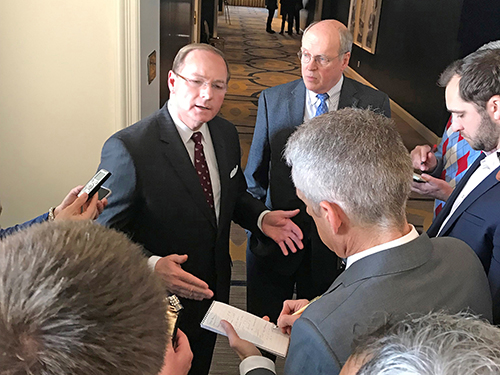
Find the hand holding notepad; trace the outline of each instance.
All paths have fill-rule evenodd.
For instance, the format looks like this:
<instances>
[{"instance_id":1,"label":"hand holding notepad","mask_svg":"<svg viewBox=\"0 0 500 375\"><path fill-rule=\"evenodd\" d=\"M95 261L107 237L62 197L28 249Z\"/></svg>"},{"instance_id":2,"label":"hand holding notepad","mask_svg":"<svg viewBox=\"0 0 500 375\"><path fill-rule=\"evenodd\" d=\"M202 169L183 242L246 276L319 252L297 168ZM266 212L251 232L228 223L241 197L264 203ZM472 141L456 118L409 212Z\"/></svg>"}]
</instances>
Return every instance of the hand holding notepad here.
<instances>
[{"instance_id":1,"label":"hand holding notepad","mask_svg":"<svg viewBox=\"0 0 500 375\"><path fill-rule=\"evenodd\" d=\"M285 357L287 352L290 338L272 323L254 315L237 308L214 300L201 323L201 327L216 333L227 336L223 328L220 323L221 320L225 320L231 323L239 337L252 343L258 347L281 357Z\"/></svg>"}]
</instances>

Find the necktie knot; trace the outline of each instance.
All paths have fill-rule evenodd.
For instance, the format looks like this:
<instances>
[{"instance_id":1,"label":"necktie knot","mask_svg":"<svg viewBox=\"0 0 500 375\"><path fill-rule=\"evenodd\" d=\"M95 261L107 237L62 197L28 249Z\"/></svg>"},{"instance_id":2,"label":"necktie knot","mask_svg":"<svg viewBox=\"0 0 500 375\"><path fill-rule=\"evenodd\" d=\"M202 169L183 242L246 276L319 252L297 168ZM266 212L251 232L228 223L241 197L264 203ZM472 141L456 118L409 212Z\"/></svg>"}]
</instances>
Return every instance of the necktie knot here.
<instances>
[{"instance_id":1,"label":"necktie knot","mask_svg":"<svg viewBox=\"0 0 500 375\"><path fill-rule=\"evenodd\" d=\"M328 93L321 93L323 94L318 94L316 95L320 102L316 112L315 116L318 116L329 112L328 111L327 101L329 97Z\"/></svg>"},{"instance_id":2,"label":"necktie knot","mask_svg":"<svg viewBox=\"0 0 500 375\"><path fill-rule=\"evenodd\" d=\"M323 94L318 94L316 95L317 97L320 101L320 102L324 102L325 101L329 98L329 94L327 93L321 93Z\"/></svg>"},{"instance_id":3,"label":"necktie knot","mask_svg":"<svg viewBox=\"0 0 500 375\"><path fill-rule=\"evenodd\" d=\"M191 137L196 144L201 144L202 136L201 132L194 132Z\"/></svg>"}]
</instances>

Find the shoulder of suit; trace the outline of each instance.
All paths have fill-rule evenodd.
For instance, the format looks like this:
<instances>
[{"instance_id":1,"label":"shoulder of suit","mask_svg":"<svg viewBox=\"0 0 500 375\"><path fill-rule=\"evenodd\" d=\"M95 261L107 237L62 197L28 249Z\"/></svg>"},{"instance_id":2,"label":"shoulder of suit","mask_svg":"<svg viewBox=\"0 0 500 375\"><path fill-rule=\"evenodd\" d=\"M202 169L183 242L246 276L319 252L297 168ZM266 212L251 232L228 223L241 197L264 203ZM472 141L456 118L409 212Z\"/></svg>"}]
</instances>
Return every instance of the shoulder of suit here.
<instances>
[{"instance_id":1,"label":"shoulder of suit","mask_svg":"<svg viewBox=\"0 0 500 375\"><path fill-rule=\"evenodd\" d=\"M125 128L120 130L111 136L122 140L126 140L133 139L131 140L139 139L143 137L147 136L153 133L156 134L158 133L158 129L157 125L160 117L163 116L162 111L166 111L166 108L162 108L152 114Z\"/></svg>"},{"instance_id":2,"label":"shoulder of suit","mask_svg":"<svg viewBox=\"0 0 500 375\"><path fill-rule=\"evenodd\" d=\"M355 80L344 76L344 85L348 82L359 92L363 94L373 95L386 97L388 95L387 94L379 90L366 85Z\"/></svg>"},{"instance_id":3,"label":"shoulder of suit","mask_svg":"<svg viewBox=\"0 0 500 375\"><path fill-rule=\"evenodd\" d=\"M266 93L266 95L275 95L284 92L290 92L298 86L298 85L303 84L303 82L302 77L298 79L284 84L278 85L264 90L262 91Z\"/></svg>"}]
</instances>

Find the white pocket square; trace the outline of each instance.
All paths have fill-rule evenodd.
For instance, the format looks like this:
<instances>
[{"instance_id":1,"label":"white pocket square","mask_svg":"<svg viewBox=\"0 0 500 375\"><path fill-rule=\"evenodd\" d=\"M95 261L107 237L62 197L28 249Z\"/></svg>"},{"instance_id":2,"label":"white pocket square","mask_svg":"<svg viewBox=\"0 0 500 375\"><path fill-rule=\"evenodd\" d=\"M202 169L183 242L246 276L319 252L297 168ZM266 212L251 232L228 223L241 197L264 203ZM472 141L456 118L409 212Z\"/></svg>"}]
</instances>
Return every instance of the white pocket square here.
<instances>
[{"instance_id":1,"label":"white pocket square","mask_svg":"<svg viewBox=\"0 0 500 375\"><path fill-rule=\"evenodd\" d=\"M230 179L232 179L236 174L238 170L238 165L236 165L232 171L230 173Z\"/></svg>"}]
</instances>

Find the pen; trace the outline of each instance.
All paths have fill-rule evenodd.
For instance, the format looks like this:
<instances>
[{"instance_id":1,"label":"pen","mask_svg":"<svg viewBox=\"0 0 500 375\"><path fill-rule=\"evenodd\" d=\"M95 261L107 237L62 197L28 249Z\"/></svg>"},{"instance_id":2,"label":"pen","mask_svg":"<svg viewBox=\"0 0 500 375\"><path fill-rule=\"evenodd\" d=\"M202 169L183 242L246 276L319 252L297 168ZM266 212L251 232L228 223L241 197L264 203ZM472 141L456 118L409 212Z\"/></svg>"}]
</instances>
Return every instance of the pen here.
<instances>
[{"instance_id":1,"label":"pen","mask_svg":"<svg viewBox=\"0 0 500 375\"><path fill-rule=\"evenodd\" d=\"M438 145L434 144L431 150L431 152L435 153L437 150L437 146ZM421 163L421 165L425 164L426 161L421 161L420 165Z\"/></svg>"},{"instance_id":2,"label":"pen","mask_svg":"<svg viewBox=\"0 0 500 375\"><path fill-rule=\"evenodd\" d=\"M301 308L293 313L292 316L294 316L302 314L305 310L308 307L314 302L321 298L321 296L318 296L313 299L306 305Z\"/></svg>"}]
</instances>

